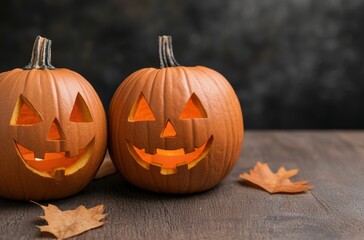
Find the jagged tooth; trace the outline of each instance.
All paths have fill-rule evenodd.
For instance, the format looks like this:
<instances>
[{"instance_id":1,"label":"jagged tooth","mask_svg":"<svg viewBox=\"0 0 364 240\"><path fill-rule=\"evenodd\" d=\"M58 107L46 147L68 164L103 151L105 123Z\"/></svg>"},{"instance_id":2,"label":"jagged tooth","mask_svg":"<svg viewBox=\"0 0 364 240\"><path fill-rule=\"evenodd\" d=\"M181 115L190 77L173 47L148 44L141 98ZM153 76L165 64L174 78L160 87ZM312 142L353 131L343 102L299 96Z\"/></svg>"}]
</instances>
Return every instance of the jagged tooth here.
<instances>
[{"instance_id":1,"label":"jagged tooth","mask_svg":"<svg viewBox=\"0 0 364 240\"><path fill-rule=\"evenodd\" d=\"M184 172L188 171L188 164L185 162L182 163L178 165L177 164L177 168L176 166L178 172Z\"/></svg>"},{"instance_id":2,"label":"jagged tooth","mask_svg":"<svg viewBox=\"0 0 364 240\"><path fill-rule=\"evenodd\" d=\"M162 167L164 166L159 163L152 162L149 166L149 169L152 174L157 174L168 175L175 174L177 172L177 168L175 169L170 169L164 168Z\"/></svg>"},{"instance_id":3,"label":"jagged tooth","mask_svg":"<svg viewBox=\"0 0 364 240\"><path fill-rule=\"evenodd\" d=\"M185 147L182 149L184 150L184 154L188 153L188 149L189 148Z\"/></svg>"},{"instance_id":4,"label":"jagged tooth","mask_svg":"<svg viewBox=\"0 0 364 240\"><path fill-rule=\"evenodd\" d=\"M149 171L154 175L158 175L160 173L161 169L161 165L159 164L152 163L150 164L149 165Z\"/></svg>"},{"instance_id":5,"label":"jagged tooth","mask_svg":"<svg viewBox=\"0 0 364 240\"><path fill-rule=\"evenodd\" d=\"M66 150L66 154L65 152L66 157L70 158L73 157L77 157L79 154L79 150L77 150L73 148L71 150L67 151Z\"/></svg>"},{"instance_id":6,"label":"jagged tooth","mask_svg":"<svg viewBox=\"0 0 364 240\"><path fill-rule=\"evenodd\" d=\"M56 170L55 168L52 174L55 179L56 180L58 181L63 179L65 175L65 168L57 168Z\"/></svg>"},{"instance_id":7,"label":"jagged tooth","mask_svg":"<svg viewBox=\"0 0 364 240\"><path fill-rule=\"evenodd\" d=\"M184 147L184 153L187 154L195 151L195 148L192 146L186 146L188 147Z\"/></svg>"},{"instance_id":8,"label":"jagged tooth","mask_svg":"<svg viewBox=\"0 0 364 240\"><path fill-rule=\"evenodd\" d=\"M144 148L139 148L135 147L140 151L141 151L142 154L145 154L146 153L146 149Z\"/></svg>"},{"instance_id":9,"label":"jagged tooth","mask_svg":"<svg viewBox=\"0 0 364 240\"><path fill-rule=\"evenodd\" d=\"M174 169L161 168L160 170L160 174L165 175L171 175L177 173L177 169L178 168Z\"/></svg>"},{"instance_id":10,"label":"jagged tooth","mask_svg":"<svg viewBox=\"0 0 364 240\"><path fill-rule=\"evenodd\" d=\"M145 153L153 155L157 153L156 152L157 149L153 147L147 147L142 149L144 152Z\"/></svg>"},{"instance_id":11,"label":"jagged tooth","mask_svg":"<svg viewBox=\"0 0 364 240\"><path fill-rule=\"evenodd\" d=\"M43 152L34 152L34 155L35 159L40 159L38 160L43 159L45 158L45 152L41 151Z\"/></svg>"}]
</instances>

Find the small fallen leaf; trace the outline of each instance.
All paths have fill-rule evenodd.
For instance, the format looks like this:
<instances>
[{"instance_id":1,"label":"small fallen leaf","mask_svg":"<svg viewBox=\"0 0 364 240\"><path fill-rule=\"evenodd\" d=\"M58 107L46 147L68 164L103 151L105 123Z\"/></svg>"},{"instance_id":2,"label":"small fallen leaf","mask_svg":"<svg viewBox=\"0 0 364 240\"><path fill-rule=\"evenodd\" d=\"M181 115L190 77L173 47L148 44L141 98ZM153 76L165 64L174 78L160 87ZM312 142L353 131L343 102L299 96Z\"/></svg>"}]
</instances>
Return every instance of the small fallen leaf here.
<instances>
[{"instance_id":1,"label":"small fallen leaf","mask_svg":"<svg viewBox=\"0 0 364 240\"><path fill-rule=\"evenodd\" d=\"M104 209L104 205L99 205L95 207L87 209L82 205L78 207L74 210L61 211L57 206L50 204L48 206L44 206L34 202L36 204L40 206L44 211L45 215L40 217L47 221L48 225L42 226L37 226L41 232L47 232L53 235L58 239L64 239L78 235L88 230L102 226L105 222L100 220L104 219L107 214L103 214Z\"/></svg>"},{"instance_id":2,"label":"small fallen leaf","mask_svg":"<svg viewBox=\"0 0 364 240\"><path fill-rule=\"evenodd\" d=\"M286 193L297 193L306 191L313 188L313 185L306 185L309 181L301 181L291 182L289 178L293 177L298 173L298 169L294 169L287 171L284 167L280 167L277 173L273 173L267 164L263 164L258 161L253 170L250 170L250 173L246 173L240 174L240 178L246 180L255 184L261 187L267 191L271 193L279 193L277 192Z\"/></svg>"}]
</instances>

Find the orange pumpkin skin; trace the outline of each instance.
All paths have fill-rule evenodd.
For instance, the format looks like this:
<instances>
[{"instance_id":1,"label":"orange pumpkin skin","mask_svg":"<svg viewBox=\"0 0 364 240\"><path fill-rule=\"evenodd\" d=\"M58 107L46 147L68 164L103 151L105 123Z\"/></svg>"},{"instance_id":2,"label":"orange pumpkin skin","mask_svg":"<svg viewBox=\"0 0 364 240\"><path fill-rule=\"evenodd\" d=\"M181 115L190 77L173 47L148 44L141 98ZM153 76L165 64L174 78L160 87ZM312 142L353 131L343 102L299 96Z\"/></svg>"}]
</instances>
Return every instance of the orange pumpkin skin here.
<instances>
[{"instance_id":1,"label":"orange pumpkin skin","mask_svg":"<svg viewBox=\"0 0 364 240\"><path fill-rule=\"evenodd\" d=\"M107 139L106 116L101 102L97 94L89 83L79 74L67 69L34 69L28 70L16 69L0 74L0 132L1 136L0 157L0 197L21 200L37 200L56 199L66 197L78 192L86 186L96 173L102 161L106 149Z\"/></svg>"},{"instance_id":2,"label":"orange pumpkin skin","mask_svg":"<svg viewBox=\"0 0 364 240\"><path fill-rule=\"evenodd\" d=\"M190 193L203 191L214 187L231 171L237 160L242 147L243 135L243 122L241 108L237 97L233 89L225 78L214 70L202 66L190 67L175 66L158 69L152 68L142 69L132 74L124 80L115 93L112 99L109 110L109 141L110 153L115 166L130 183L144 189L157 192L174 193ZM138 106L138 100L142 97L149 106L152 115L137 113L144 108ZM184 114L192 97L195 103L194 110L201 113Z\"/></svg>"}]
</instances>

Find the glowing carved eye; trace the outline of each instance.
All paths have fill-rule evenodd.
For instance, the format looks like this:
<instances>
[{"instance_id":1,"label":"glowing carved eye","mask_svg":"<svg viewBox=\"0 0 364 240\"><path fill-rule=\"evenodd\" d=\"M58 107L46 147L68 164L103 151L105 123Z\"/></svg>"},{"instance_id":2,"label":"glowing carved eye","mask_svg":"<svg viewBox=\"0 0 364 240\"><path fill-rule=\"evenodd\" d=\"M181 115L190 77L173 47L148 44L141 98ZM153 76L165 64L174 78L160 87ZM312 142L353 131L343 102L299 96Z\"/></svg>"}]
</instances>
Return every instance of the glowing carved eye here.
<instances>
[{"instance_id":1,"label":"glowing carved eye","mask_svg":"<svg viewBox=\"0 0 364 240\"><path fill-rule=\"evenodd\" d=\"M180 115L180 119L203 118L207 118L207 114L201 102L195 93L193 93L188 101L185 106Z\"/></svg>"},{"instance_id":2,"label":"glowing carved eye","mask_svg":"<svg viewBox=\"0 0 364 240\"><path fill-rule=\"evenodd\" d=\"M42 121L42 120L39 114L26 98L22 95L20 95L16 103L12 116L10 124L13 125L31 125L36 124Z\"/></svg>"},{"instance_id":3,"label":"glowing carved eye","mask_svg":"<svg viewBox=\"0 0 364 240\"><path fill-rule=\"evenodd\" d=\"M131 110L128 120L129 122L144 121L154 121L155 119L154 115L143 94L141 93L135 102Z\"/></svg>"},{"instance_id":4,"label":"glowing carved eye","mask_svg":"<svg viewBox=\"0 0 364 240\"><path fill-rule=\"evenodd\" d=\"M70 121L75 122L92 122L93 120L89 109L85 101L82 96L78 93L72 110L70 118Z\"/></svg>"}]
</instances>

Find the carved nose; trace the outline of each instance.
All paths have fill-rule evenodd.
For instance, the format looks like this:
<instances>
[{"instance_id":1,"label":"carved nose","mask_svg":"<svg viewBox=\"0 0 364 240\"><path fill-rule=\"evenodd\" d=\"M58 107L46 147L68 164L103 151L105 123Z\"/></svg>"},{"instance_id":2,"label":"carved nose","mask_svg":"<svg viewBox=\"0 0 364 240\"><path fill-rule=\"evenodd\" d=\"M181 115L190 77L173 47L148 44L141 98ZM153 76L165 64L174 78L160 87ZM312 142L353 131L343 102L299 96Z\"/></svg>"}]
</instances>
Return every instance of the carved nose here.
<instances>
[{"instance_id":1,"label":"carved nose","mask_svg":"<svg viewBox=\"0 0 364 240\"><path fill-rule=\"evenodd\" d=\"M50 140L65 140L65 136L62 129L60 124L56 117L51 125L50 129L48 133L47 139Z\"/></svg>"},{"instance_id":2,"label":"carved nose","mask_svg":"<svg viewBox=\"0 0 364 240\"><path fill-rule=\"evenodd\" d=\"M166 125L161 134L161 138L170 137L175 137L177 135L175 129L172 124L170 120L168 120Z\"/></svg>"}]
</instances>

